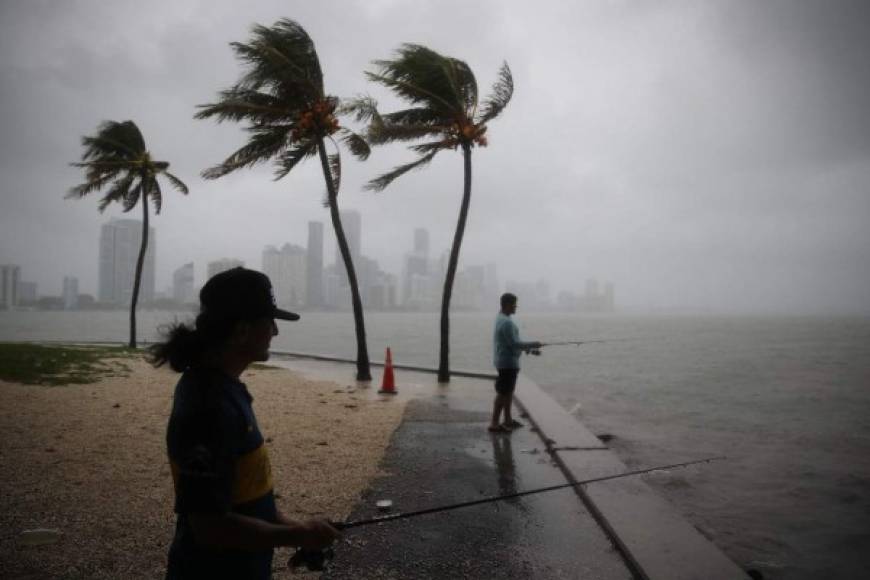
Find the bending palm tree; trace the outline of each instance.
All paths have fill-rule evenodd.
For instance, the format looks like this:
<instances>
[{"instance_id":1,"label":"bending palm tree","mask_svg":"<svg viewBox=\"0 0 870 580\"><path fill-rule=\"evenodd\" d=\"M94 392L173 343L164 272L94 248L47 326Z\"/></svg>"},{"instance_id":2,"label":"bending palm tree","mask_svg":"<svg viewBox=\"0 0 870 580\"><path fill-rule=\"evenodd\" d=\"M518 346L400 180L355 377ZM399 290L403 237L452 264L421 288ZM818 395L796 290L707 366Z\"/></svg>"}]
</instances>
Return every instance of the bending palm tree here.
<instances>
[{"instance_id":1,"label":"bending palm tree","mask_svg":"<svg viewBox=\"0 0 870 580\"><path fill-rule=\"evenodd\" d=\"M81 162L71 164L85 169L85 183L71 188L66 198L80 198L109 186L108 191L101 200L98 207L101 213L112 202L122 203L124 213L132 210L141 199L143 212L143 226L140 249L137 260L130 309L130 329L129 348L136 348L136 310L143 266L148 240L149 217L148 199L154 204L155 211L158 215L162 206L162 193L157 177L162 174L172 186L184 194L188 193L187 186L167 170L169 166L168 162L153 160L146 148L143 136L134 122L129 120L122 122L107 121L100 125L95 136L82 138L82 144L85 148Z\"/></svg>"},{"instance_id":2,"label":"bending palm tree","mask_svg":"<svg viewBox=\"0 0 870 580\"><path fill-rule=\"evenodd\" d=\"M411 170L426 165L442 150L461 148L464 160L464 187L458 222L454 236L442 296L440 327L441 332L438 382L449 382L449 309L453 285L471 198L471 152L474 145L487 146L486 123L500 114L510 101L513 91L512 76L506 62L501 68L492 93L478 110L478 91L474 74L465 62L441 55L421 45L405 44L397 52L396 59L374 61L378 72L366 72L368 78L389 88L398 96L411 104L411 108L383 115L379 115L372 100L358 102L359 116L371 118L370 140L374 145L396 141L425 141L409 147L419 155L417 160L399 167L369 182L366 188L378 191L383 190L395 179Z\"/></svg>"},{"instance_id":3,"label":"bending palm tree","mask_svg":"<svg viewBox=\"0 0 870 580\"><path fill-rule=\"evenodd\" d=\"M300 24L283 18L270 28L259 25L253 27L253 37L249 43L230 43L236 54L248 67L244 75L233 87L221 92L217 103L202 105L196 119L215 117L219 120L247 121L250 137L247 143L218 165L203 172L204 178L215 179L239 169L273 159L277 167L275 180L283 178L301 161L310 156L319 155L327 190L327 202L338 244L346 269L351 292L357 342L357 380L371 380L361 299L352 259L340 218L337 201L341 170L338 145L332 135L337 135L356 157L365 160L371 151L362 137L340 126L336 117L352 110L339 107L339 98L325 94L320 64L312 41ZM336 153L328 156L325 143L326 138L336 147Z\"/></svg>"}]
</instances>

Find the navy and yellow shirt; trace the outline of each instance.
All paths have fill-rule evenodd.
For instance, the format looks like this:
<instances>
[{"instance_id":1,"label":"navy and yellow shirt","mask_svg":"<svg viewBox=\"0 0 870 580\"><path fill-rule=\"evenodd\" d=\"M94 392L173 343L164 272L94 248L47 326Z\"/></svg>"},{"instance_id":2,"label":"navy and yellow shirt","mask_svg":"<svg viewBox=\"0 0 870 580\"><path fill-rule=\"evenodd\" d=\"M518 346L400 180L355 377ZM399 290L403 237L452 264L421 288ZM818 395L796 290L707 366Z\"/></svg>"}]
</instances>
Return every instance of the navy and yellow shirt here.
<instances>
[{"instance_id":1,"label":"navy and yellow shirt","mask_svg":"<svg viewBox=\"0 0 870 580\"><path fill-rule=\"evenodd\" d=\"M176 386L173 405L167 431L167 447L175 488L175 511L178 515L175 534L169 553L167 579L198 578L223 579L267 579L271 577L272 550L256 552L202 547L196 542L189 520L189 513L237 513L276 523L277 517L269 459L252 407L252 397L243 383L216 370L194 369L185 372Z\"/></svg>"}]
</instances>

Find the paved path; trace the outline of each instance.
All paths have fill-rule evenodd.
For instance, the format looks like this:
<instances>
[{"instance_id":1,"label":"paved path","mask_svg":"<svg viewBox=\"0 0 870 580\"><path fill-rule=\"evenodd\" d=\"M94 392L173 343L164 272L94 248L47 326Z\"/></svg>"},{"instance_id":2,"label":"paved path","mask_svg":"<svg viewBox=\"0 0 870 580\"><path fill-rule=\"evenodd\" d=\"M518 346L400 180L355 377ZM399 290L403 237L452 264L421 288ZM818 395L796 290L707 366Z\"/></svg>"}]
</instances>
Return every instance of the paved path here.
<instances>
[{"instance_id":1,"label":"paved path","mask_svg":"<svg viewBox=\"0 0 870 580\"><path fill-rule=\"evenodd\" d=\"M359 578L508 579L513 578L623 580L745 580L748 576L647 485L640 477L628 477L508 500L347 530L336 551L336 559L323 577L328 580ZM493 379L455 376L448 386L438 385L434 374L399 368L396 373L399 394L394 398L408 402L403 421L393 436L382 465L387 474L373 482L349 518L353 521L377 517L376 501L391 499L394 512L408 512L543 487L623 473L629 470L608 447L525 376L520 377L517 395L530 415L526 427L509 434L494 435L487 432L493 397ZM346 364L294 359L288 367L345 383L352 372ZM371 386L369 397L388 399ZM382 372L375 367L376 380Z\"/></svg>"},{"instance_id":2,"label":"paved path","mask_svg":"<svg viewBox=\"0 0 870 580\"><path fill-rule=\"evenodd\" d=\"M347 530L336 550L336 557L323 579L393 578L401 579L514 578L626 580L633 578L624 561L573 490L568 489ZM382 465L386 475L374 481L350 516L350 521L380 516L374 502L390 498L394 512L412 511L567 482L563 474L550 458L541 439L528 426L503 436L486 432L493 398L492 380L455 377L448 387L439 386L433 374L396 370L399 397L409 398L404 420L394 435ZM301 367L294 361L292 368L324 373L322 363L307 362ZM377 397L377 387L373 386L371 396Z\"/></svg>"}]
</instances>

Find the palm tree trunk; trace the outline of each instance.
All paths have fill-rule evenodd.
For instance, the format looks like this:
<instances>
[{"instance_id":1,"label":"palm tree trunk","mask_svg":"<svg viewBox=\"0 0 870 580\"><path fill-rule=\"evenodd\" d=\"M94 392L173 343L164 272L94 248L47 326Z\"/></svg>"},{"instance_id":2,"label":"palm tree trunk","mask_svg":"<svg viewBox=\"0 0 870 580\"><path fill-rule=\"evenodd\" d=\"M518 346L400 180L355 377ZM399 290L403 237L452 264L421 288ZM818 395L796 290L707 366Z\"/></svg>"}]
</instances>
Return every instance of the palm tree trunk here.
<instances>
[{"instance_id":1,"label":"palm tree trunk","mask_svg":"<svg viewBox=\"0 0 870 580\"><path fill-rule=\"evenodd\" d=\"M441 334L440 339L440 351L438 373L438 382L445 383L450 382L449 357L449 309L453 286L458 263L459 255L466 224L470 202L472 173L471 154L471 144L462 144L464 163L464 188L458 222L452 246L443 290L440 325Z\"/></svg>"},{"instance_id":2,"label":"palm tree trunk","mask_svg":"<svg viewBox=\"0 0 870 580\"><path fill-rule=\"evenodd\" d=\"M141 201L143 208L143 226L140 249L137 261L130 310L130 337L128 347L134 350L137 346L136 335L136 310L145 255L147 246L148 238L149 221L147 193L143 192Z\"/></svg>"},{"instance_id":3,"label":"palm tree trunk","mask_svg":"<svg viewBox=\"0 0 870 580\"><path fill-rule=\"evenodd\" d=\"M351 292L357 344L357 381L371 381L370 365L367 348L362 304L357 280L349 248L341 222L337 202L337 196L331 171L329 167L327 153L322 139L318 139L318 151L328 192L328 201L331 218L341 255L345 265Z\"/></svg>"}]
</instances>

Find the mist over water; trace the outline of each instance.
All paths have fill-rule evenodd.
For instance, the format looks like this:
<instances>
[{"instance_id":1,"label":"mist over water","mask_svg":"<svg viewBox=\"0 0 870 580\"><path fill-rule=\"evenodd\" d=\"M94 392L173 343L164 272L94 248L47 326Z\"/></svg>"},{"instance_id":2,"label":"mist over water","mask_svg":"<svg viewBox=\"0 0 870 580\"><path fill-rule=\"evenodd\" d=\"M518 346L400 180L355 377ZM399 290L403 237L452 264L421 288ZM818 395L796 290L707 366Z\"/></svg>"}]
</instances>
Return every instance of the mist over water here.
<instances>
[{"instance_id":1,"label":"mist over water","mask_svg":"<svg viewBox=\"0 0 870 580\"><path fill-rule=\"evenodd\" d=\"M547 341L601 339L613 342L546 348L543 356L522 358L523 371L595 432L615 435L610 444L630 467L645 467L725 454L728 460L644 477L704 533L742 566L758 568L773 580L852 579L861 577L870 564L870 421L870 319L761 317L753 318L591 316L564 314L520 314L516 315L524 338ZM127 313L119 312L0 312L0 340L44 339L125 341L127 334ZM368 313L366 319L371 359L381 361L385 347L391 346L396 363L437 366L438 314ZM353 358L355 350L351 313L306 313L298 323L279 323L280 334L273 340L273 350L325 354ZM493 314L459 313L451 316L452 368L490 371ZM158 327L193 314L144 311L138 317L144 340L157 339Z\"/></svg>"}]
</instances>

